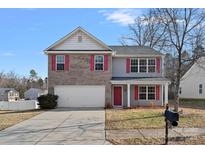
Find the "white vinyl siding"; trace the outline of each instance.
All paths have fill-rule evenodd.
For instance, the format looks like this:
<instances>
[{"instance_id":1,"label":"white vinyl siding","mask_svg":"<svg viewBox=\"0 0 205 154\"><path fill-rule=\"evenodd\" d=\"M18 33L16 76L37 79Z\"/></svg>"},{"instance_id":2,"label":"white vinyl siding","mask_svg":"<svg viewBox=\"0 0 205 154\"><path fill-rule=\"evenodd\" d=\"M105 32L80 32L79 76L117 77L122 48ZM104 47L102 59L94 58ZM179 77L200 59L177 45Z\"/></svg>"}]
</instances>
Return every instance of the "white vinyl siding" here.
<instances>
[{"instance_id":1,"label":"white vinyl siding","mask_svg":"<svg viewBox=\"0 0 205 154\"><path fill-rule=\"evenodd\" d=\"M89 50L87 51L92 50L105 50L105 47L104 47L84 33L82 32L77 32L69 38L64 41L61 43L52 48L52 50ZM79 36L82 37L82 41L79 41Z\"/></svg>"}]
</instances>

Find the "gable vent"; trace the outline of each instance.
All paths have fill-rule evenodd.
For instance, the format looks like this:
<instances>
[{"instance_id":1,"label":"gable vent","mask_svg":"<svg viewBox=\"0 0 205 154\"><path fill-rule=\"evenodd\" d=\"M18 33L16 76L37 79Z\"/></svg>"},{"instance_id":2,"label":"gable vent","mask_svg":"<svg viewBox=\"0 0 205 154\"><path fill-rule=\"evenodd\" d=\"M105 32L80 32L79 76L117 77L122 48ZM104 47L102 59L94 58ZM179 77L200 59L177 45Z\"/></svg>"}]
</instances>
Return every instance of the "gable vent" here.
<instances>
[{"instance_id":1,"label":"gable vent","mask_svg":"<svg viewBox=\"0 0 205 154\"><path fill-rule=\"evenodd\" d=\"M79 35L78 38L78 42L82 42L82 35Z\"/></svg>"}]
</instances>

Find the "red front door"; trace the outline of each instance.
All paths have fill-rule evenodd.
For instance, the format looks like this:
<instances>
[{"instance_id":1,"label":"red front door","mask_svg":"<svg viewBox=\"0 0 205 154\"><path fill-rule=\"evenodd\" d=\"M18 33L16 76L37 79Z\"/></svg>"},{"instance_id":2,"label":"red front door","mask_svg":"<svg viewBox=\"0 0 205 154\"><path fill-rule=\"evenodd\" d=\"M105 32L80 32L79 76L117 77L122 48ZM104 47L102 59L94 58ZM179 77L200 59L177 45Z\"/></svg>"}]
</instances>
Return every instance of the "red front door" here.
<instances>
[{"instance_id":1,"label":"red front door","mask_svg":"<svg viewBox=\"0 0 205 154\"><path fill-rule=\"evenodd\" d=\"M121 87L114 87L114 105L117 106L121 106L122 104L122 91Z\"/></svg>"}]
</instances>

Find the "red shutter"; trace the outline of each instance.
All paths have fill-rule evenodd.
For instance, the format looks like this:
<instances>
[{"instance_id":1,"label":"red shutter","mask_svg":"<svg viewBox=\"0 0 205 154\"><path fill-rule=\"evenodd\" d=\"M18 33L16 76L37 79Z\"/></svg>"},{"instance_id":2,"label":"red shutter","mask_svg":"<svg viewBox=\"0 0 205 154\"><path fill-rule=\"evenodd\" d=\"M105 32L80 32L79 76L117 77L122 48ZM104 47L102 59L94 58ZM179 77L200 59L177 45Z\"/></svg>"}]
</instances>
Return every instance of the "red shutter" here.
<instances>
[{"instance_id":1,"label":"red shutter","mask_svg":"<svg viewBox=\"0 0 205 154\"><path fill-rule=\"evenodd\" d=\"M129 73L130 73L130 58L127 58L126 63L126 72Z\"/></svg>"},{"instance_id":2,"label":"red shutter","mask_svg":"<svg viewBox=\"0 0 205 154\"><path fill-rule=\"evenodd\" d=\"M69 55L65 55L65 69L63 70L69 70L69 62L70 64L69 59Z\"/></svg>"},{"instance_id":3,"label":"red shutter","mask_svg":"<svg viewBox=\"0 0 205 154\"><path fill-rule=\"evenodd\" d=\"M138 85L135 85L134 88L134 94L135 100L138 100Z\"/></svg>"},{"instance_id":4,"label":"red shutter","mask_svg":"<svg viewBox=\"0 0 205 154\"><path fill-rule=\"evenodd\" d=\"M160 100L160 86L158 85L156 85L156 100Z\"/></svg>"},{"instance_id":5,"label":"red shutter","mask_svg":"<svg viewBox=\"0 0 205 154\"><path fill-rule=\"evenodd\" d=\"M104 71L107 71L108 69L108 55L104 55Z\"/></svg>"},{"instance_id":6,"label":"red shutter","mask_svg":"<svg viewBox=\"0 0 205 154\"><path fill-rule=\"evenodd\" d=\"M52 55L52 62L51 63L52 67L52 71L55 71L56 69L56 55Z\"/></svg>"},{"instance_id":7,"label":"red shutter","mask_svg":"<svg viewBox=\"0 0 205 154\"><path fill-rule=\"evenodd\" d=\"M160 73L160 65L161 61L160 63L160 57L157 57L156 59L156 63L157 73Z\"/></svg>"},{"instance_id":8,"label":"red shutter","mask_svg":"<svg viewBox=\"0 0 205 154\"><path fill-rule=\"evenodd\" d=\"M90 58L90 71L93 71L94 69L94 55L91 55Z\"/></svg>"}]
</instances>

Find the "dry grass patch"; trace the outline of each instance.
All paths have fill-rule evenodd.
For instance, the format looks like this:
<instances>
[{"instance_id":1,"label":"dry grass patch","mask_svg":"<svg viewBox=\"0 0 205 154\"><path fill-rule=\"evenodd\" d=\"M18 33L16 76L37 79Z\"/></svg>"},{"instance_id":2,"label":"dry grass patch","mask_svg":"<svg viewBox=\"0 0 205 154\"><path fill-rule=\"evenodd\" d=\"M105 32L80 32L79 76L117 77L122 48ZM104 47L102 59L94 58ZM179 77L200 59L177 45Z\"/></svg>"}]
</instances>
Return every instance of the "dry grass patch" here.
<instances>
[{"instance_id":1,"label":"dry grass patch","mask_svg":"<svg viewBox=\"0 0 205 154\"><path fill-rule=\"evenodd\" d=\"M34 110L30 111L0 111L0 130L2 130L18 123L31 118L34 116L35 116L43 112L42 110Z\"/></svg>"},{"instance_id":2,"label":"dry grass patch","mask_svg":"<svg viewBox=\"0 0 205 154\"><path fill-rule=\"evenodd\" d=\"M149 108L138 108L134 109L121 109L123 110L115 109L110 109L106 110L106 129L129 129L148 128L164 128L164 115L163 117L164 109L162 108L153 109ZM196 109L182 108L183 112L183 113L180 117L179 123L179 127L205 127L205 110Z\"/></svg>"},{"instance_id":3,"label":"dry grass patch","mask_svg":"<svg viewBox=\"0 0 205 154\"><path fill-rule=\"evenodd\" d=\"M165 142L166 141L162 138L132 138L130 139L115 139L115 140L113 139L109 140L112 144L121 145L163 145ZM197 136L195 137L187 138L183 140L179 140L176 138L170 138L168 142L169 145L204 145L205 143L205 137L203 136Z\"/></svg>"}]
</instances>

